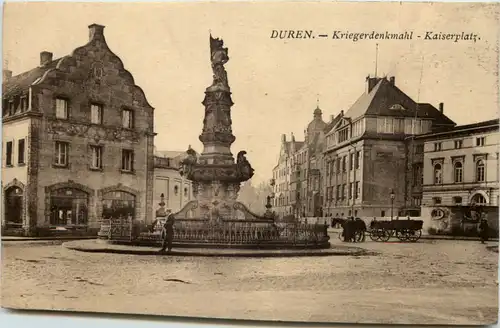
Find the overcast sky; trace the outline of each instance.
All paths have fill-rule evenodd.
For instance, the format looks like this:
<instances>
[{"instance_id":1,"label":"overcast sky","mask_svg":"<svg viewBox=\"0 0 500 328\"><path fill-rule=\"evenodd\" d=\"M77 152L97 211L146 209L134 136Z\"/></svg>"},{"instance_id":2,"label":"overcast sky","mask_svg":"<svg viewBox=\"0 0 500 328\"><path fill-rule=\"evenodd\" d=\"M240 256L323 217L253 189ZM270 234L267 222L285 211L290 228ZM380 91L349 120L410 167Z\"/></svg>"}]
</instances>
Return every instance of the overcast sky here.
<instances>
[{"instance_id":1,"label":"overcast sky","mask_svg":"<svg viewBox=\"0 0 500 328\"><path fill-rule=\"evenodd\" d=\"M222 37L229 50L230 61L226 65L234 103L232 112L234 133L237 139L232 148L234 154L243 149L248 151L247 157L256 170L254 183L269 179L278 157L281 134L293 132L299 140L303 138L303 131L311 119L318 97L325 121L332 115L349 108L364 90L365 77L375 71L375 43L379 43L378 75L394 75L398 86L416 101L420 85L419 101L431 103L437 107L439 102L445 102L445 113L460 125L498 117L498 66L498 25L493 7L478 4L320 3L299 4L261 3L161 3L123 4L71 3L7 3L4 9L4 55L8 60L8 67L15 75L39 65L39 51L52 51L55 57L64 56L88 41L88 25L95 23L105 25L105 37L112 51L120 57L155 109L156 146L160 150L185 150L190 143L198 152L203 149L198 137L201 132L204 109L202 103L205 88L213 82L209 58L209 29L215 37ZM334 30L355 32L388 31L395 33L411 31L424 37L426 31L454 33L475 33L481 38L476 42L427 41L420 39L409 41L366 40L357 42L330 39L278 40L269 38L273 30L303 29L331 35ZM419 84L423 57L422 83Z\"/></svg>"}]
</instances>

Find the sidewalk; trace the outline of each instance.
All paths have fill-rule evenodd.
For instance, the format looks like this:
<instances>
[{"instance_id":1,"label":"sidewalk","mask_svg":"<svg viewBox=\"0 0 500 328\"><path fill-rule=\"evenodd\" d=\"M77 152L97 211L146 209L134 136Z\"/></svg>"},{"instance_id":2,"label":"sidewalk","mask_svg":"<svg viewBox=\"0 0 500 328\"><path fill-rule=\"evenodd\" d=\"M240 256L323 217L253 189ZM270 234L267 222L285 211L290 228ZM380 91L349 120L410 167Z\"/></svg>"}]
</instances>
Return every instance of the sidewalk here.
<instances>
[{"instance_id":1,"label":"sidewalk","mask_svg":"<svg viewBox=\"0 0 500 328\"><path fill-rule=\"evenodd\" d=\"M1 241L3 242L20 241L20 242L25 241L45 241L60 240L67 241L76 240L80 240L97 239L97 236L57 236L35 237L30 237L10 236L1 236Z\"/></svg>"}]
</instances>

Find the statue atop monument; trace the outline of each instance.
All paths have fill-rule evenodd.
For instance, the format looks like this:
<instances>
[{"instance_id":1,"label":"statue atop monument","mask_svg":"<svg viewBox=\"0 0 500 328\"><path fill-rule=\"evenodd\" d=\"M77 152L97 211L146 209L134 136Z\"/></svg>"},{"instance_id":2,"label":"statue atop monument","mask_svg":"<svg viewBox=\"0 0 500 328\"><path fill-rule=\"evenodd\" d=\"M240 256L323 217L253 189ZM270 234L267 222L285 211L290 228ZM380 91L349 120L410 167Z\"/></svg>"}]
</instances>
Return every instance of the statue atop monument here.
<instances>
[{"instance_id":1,"label":"statue atop monument","mask_svg":"<svg viewBox=\"0 0 500 328\"><path fill-rule=\"evenodd\" d=\"M213 74L213 83L211 87L218 87L222 89L229 90L229 86L228 82L227 73L223 65L229 61L228 52L228 48L223 48L224 41L216 37L215 40L210 34L210 47L211 59Z\"/></svg>"}]
</instances>

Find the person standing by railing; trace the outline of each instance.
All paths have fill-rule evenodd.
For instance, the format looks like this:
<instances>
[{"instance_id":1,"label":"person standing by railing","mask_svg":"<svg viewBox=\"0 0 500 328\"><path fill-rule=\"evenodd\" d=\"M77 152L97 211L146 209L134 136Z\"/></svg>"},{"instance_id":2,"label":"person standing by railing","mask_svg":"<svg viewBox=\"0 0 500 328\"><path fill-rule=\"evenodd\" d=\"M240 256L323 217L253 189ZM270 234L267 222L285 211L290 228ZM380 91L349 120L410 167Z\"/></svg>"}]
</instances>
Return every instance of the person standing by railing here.
<instances>
[{"instance_id":1,"label":"person standing by railing","mask_svg":"<svg viewBox=\"0 0 500 328\"><path fill-rule=\"evenodd\" d=\"M172 248L174 233L174 228L175 218L173 214L169 213L165 222L163 226L162 236L163 238L162 248L159 252L165 252L167 248L168 248L167 252L170 253Z\"/></svg>"}]
</instances>

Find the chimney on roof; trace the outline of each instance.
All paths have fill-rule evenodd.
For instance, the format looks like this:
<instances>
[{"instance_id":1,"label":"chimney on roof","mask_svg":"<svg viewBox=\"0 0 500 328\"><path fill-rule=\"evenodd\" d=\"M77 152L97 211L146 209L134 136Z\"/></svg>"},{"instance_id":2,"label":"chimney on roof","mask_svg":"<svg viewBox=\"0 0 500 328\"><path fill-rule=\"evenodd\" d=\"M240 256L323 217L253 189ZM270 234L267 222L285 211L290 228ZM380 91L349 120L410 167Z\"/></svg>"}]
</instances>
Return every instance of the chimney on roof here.
<instances>
[{"instance_id":1,"label":"chimney on roof","mask_svg":"<svg viewBox=\"0 0 500 328\"><path fill-rule=\"evenodd\" d=\"M12 76L12 71L10 70L4 69L3 72L3 80L4 82L11 78Z\"/></svg>"},{"instance_id":2,"label":"chimney on roof","mask_svg":"<svg viewBox=\"0 0 500 328\"><path fill-rule=\"evenodd\" d=\"M44 66L51 62L52 62L53 57L53 53L46 51L42 51L40 54L40 66Z\"/></svg>"},{"instance_id":3,"label":"chimney on roof","mask_svg":"<svg viewBox=\"0 0 500 328\"><path fill-rule=\"evenodd\" d=\"M103 31L105 26L104 26L97 24L93 24L88 26L89 30L89 42L93 41L94 40L104 40L104 36Z\"/></svg>"},{"instance_id":4,"label":"chimney on roof","mask_svg":"<svg viewBox=\"0 0 500 328\"><path fill-rule=\"evenodd\" d=\"M379 78L375 77L366 76L366 84L367 88L366 91L367 93L371 92L372 89L376 86L379 81Z\"/></svg>"},{"instance_id":5,"label":"chimney on roof","mask_svg":"<svg viewBox=\"0 0 500 328\"><path fill-rule=\"evenodd\" d=\"M334 115L330 115L330 122L333 122L334 120L335 115L334 117Z\"/></svg>"},{"instance_id":6,"label":"chimney on roof","mask_svg":"<svg viewBox=\"0 0 500 328\"><path fill-rule=\"evenodd\" d=\"M295 142L295 137L292 131L291 136L291 141L294 142Z\"/></svg>"},{"instance_id":7,"label":"chimney on roof","mask_svg":"<svg viewBox=\"0 0 500 328\"><path fill-rule=\"evenodd\" d=\"M286 141L286 135L284 134L283 133L281 139L282 143L285 143Z\"/></svg>"},{"instance_id":8,"label":"chimney on roof","mask_svg":"<svg viewBox=\"0 0 500 328\"><path fill-rule=\"evenodd\" d=\"M344 110L341 110L340 115L343 116L344 114Z\"/></svg>"},{"instance_id":9,"label":"chimney on roof","mask_svg":"<svg viewBox=\"0 0 500 328\"><path fill-rule=\"evenodd\" d=\"M394 86L395 84L395 77L393 76L391 77L390 78L390 84Z\"/></svg>"},{"instance_id":10,"label":"chimney on roof","mask_svg":"<svg viewBox=\"0 0 500 328\"><path fill-rule=\"evenodd\" d=\"M442 114L444 111L444 103L440 102L442 103L439 103L439 110Z\"/></svg>"}]
</instances>

